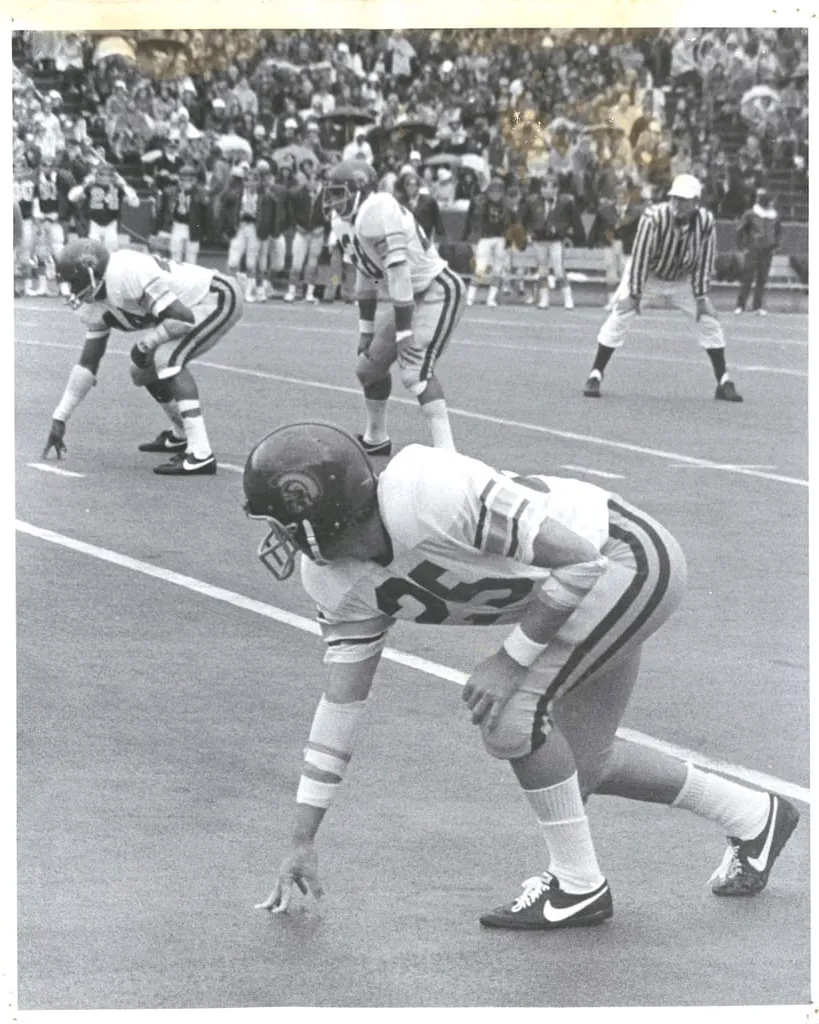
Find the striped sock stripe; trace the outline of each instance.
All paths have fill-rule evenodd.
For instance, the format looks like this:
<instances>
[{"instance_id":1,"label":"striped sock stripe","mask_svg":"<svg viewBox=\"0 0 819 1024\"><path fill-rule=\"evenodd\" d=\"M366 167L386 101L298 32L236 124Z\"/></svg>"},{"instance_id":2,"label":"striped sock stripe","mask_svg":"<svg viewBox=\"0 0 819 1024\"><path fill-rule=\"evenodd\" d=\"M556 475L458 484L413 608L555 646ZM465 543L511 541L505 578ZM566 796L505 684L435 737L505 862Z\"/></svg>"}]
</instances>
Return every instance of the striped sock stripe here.
<instances>
[{"instance_id":1,"label":"striped sock stripe","mask_svg":"<svg viewBox=\"0 0 819 1024\"><path fill-rule=\"evenodd\" d=\"M649 538L651 551L636 533L612 523L610 529L610 536L629 545L635 558L636 570L634 579L615 605L583 642L576 647L538 702L533 724L532 737L533 750L543 744L544 738L541 728L551 703L559 696L563 696L598 671L622 650L625 645L650 618L660 604L668 589L671 575L671 559L665 543L651 524L632 509L627 509L611 498L608 507L632 523ZM650 554L654 555L658 565L657 578L652 590L631 622L617 635L617 625L639 601L650 572ZM597 647L609 641L595 661L581 672L570 682L572 676Z\"/></svg>"}]
</instances>

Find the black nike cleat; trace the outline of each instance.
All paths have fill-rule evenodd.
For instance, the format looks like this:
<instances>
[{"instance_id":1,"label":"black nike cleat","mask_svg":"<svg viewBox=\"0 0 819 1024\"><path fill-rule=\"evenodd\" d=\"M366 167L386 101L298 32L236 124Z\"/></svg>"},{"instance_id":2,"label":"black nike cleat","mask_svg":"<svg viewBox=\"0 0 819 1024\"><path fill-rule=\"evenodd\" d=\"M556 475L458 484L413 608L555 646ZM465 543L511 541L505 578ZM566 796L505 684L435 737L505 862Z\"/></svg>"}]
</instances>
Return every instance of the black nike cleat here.
<instances>
[{"instance_id":1,"label":"black nike cleat","mask_svg":"<svg viewBox=\"0 0 819 1024\"><path fill-rule=\"evenodd\" d=\"M761 833L751 840L744 841L728 836L728 846L722 861L709 880L712 884L712 892L718 896L753 896L761 892L766 886L770 871L800 819L799 811L785 798L770 793L771 806L768 819Z\"/></svg>"},{"instance_id":2,"label":"black nike cleat","mask_svg":"<svg viewBox=\"0 0 819 1024\"><path fill-rule=\"evenodd\" d=\"M155 467L153 471L157 475L180 476L214 475L217 471L217 463L213 454L199 460L187 451L184 455L174 457L167 463Z\"/></svg>"},{"instance_id":3,"label":"black nike cleat","mask_svg":"<svg viewBox=\"0 0 819 1024\"><path fill-rule=\"evenodd\" d=\"M392 447L391 441L388 439L382 442L373 443L365 441L362 434L357 434L356 437L358 441L368 455L389 457L391 455Z\"/></svg>"},{"instance_id":4,"label":"black nike cleat","mask_svg":"<svg viewBox=\"0 0 819 1024\"><path fill-rule=\"evenodd\" d=\"M169 453L185 451L187 444L186 437L179 438L170 430L163 430L153 441L145 442L138 446L138 450L142 452L159 453Z\"/></svg>"},{"instance_id":5,"label":"black nike cleat","mask_svg":"<svg viewBox=\"0 0 819 1024\"><path fill-rule=\"evenodd\" d=\"M585 384L583 392L584 396L597 398L601 397L601 378L596 374L592 374L588 378Z\"/></svg>"},{"instance_id":6,"label":"black nike cleat","mask_svg":"<svg viewBox=\"0 0 819 1024\"><path fill-rule=\"evenodd\" d=\"M564 928L597 925L611 918L613 914L611 891L606 879L594 890L586 893L570 894L563 891L555 877L546 872L542 875L533 877L522 883L524 892L509 905L500 907L480 917L480 923L486 927L519 930L555 930Z\"/></svg>"},{"instance_id":7,"label":"black nike cleat","mask_svg":"<svg viewBox=\"0 0 819 1024\"><path fill-rule=\"evenodd\" d=\"M715 393L715 399L732 402L742 402L743 398L736 390L734 383L727 379L725 382L717 385Z\"/></svg>"}]
</instances>

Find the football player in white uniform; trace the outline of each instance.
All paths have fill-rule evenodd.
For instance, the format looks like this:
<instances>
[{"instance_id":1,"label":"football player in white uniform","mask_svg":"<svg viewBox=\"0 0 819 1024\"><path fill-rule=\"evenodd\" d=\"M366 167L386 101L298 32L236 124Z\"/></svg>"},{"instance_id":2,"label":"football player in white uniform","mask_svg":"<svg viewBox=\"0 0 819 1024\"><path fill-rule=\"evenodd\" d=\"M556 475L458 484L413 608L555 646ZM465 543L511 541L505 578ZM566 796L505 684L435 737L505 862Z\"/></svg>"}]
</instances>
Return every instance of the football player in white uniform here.
<instances>
[{"instance_id":1,"label":"football player in white uniform","mask_svg":"<svg viewBox=\"0 0 819 1024\"><path fill-rule=\"evenodd\" d=\"M270 895L259 908L286 911L295 886L320 895L314 837L344 777L388 631L397 618L441 626L515 624L499 650L475 667L462 693L489 753L510 763L540 824L550 859L548 870L526 881L522 896L480 917L486 927L550 930L598 923L612 917L612 895L597 860L584 805L591 793L608 794L686 809L720 825L730 838L725 857L712 878L715 895L754 895L764 888L772 865L797 823L800 814L787 799L737 784L669 756L615 737L638 674L642 646L682 600L686 582L685 559L673 535L648 515L612 493L583 481L547 476L516 477L453 451L409 445L376 477L366 454L352 436L329 424L299 423L274 430L251 451L244 471L245 511L271 527L258 554L279 580L294 571L296 551L302 552L301 581L316 604L330 673L309 734L297 797L292 845Z\"/></svg>"},{"instance_id":2,"label":"football player in white uniform","mask_svg":"<svg viewBox=\"0 0 819 1024\"><path fill-rule=\"evenodd\" d=\"M188 476L215 474L217 468L203 418L197 386L187 364L213 347L242 317L242 295L236 281L199 265L171 262L160 257L129 250L108 251L102 243L85 238L67 245L57 261L58 280L67 283L86 329L85 344L78 363L72 369L63 396L55 410L43 457L53 448L59 459L65 449L64 438L67 421L75 408L96 383L99 365L105 351L111 329L143 332L131 349L131 377L136 386L144 387L166 412L173 428L162 431L156 439L139 445L140 452L176 453L169 463L156 466L154 472L161 475Z\"/></svg>"},{"instance_id":3,"label":"football player in white uniform","mask_svg":"<svg viewBox=\"0 0 819 1024\"><path fill-rule=\"evenodd\" d=\"M455 449L444 394L434 369L463 313L466 289L462 280L439 255L411 213L390 194L377 191L377 175L365 161L353 160L338 163L329 173L324 194L324 208L331 221L332 233L356 268L356 291L360 316L357 375L364 389L367 425L359 439L370 454L389 455L392 447L386 430L387 404L392 385L390 366L397 361L403 385L417 398L436 447ZM376 321L378 299L390 301L392 308Z\"/></svg>"}]
</instances>

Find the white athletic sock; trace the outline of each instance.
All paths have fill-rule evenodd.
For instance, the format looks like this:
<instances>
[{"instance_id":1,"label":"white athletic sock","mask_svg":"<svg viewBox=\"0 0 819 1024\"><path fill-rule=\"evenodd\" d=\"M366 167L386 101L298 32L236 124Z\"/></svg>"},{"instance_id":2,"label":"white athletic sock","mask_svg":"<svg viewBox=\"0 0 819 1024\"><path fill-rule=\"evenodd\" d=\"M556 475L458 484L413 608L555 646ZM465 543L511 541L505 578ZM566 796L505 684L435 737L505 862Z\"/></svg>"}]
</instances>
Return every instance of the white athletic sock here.
<instances>
[{"instance_id":1,"label":"white athletic sock","mask_svg":"<svg viewBox=\"0 0 819 1024\"><path fill-rule=\"evenodd\" d=\"M588 892L600 886L604 879L599 867L579 786L576 772L571 777L555 785L537 790L523 790L537 816L550 854L549 871L559 880L561 888L569 894Z\"/></svg>"},{"instance_id":2,"label":"white athletic sock","mask_svg":"<svg viewBox=\"0 0 819 1024\"><path fill-rule=\"evenodd\" d=\"M720 825L726 835L743 840L752 839L760 833L766 824L770 809L770 796L766 793L755 790L701 770L689 763L686 781L670 807L687 810Z\"/></svg>"},{"instance_id":3,"label":"white athletic sock","mask_svg":"<svg viewBox=\"0 0 819 1024\"><path fill-rule=\"evenodd\" d=\"M445 400L439 399L428 403L420 404L420 408L432 435L433 447L456 451Z\"/></svg>"},{"instance_id":4,"label":"white athletic sock","mask_svg":"<svg viewBox=\"0 0 819 1024\"><path fill-rule=\"evenodd\" d=\"M363 436L365 441L372 443L380 443L385 441L389 438L386 429L388 400L378 400L365 397L365 404L367 423Z\"/></svg>"},{"instance_id":5,"label":"white athletic sock","mask_svg":"<svg viewBox=\"0 0 819 1024\"><path fill-rule=\"evenodd\" d=\"M201 410L199 400L179 400L178 406L183 422L187 439L187 449L196 459L202 459L210 456L212 452Z\"/></svg>"},{"instance_id":6,"label":"white athletic sock","mask_svg":"<svg viewBox=\"0 0 819 1024\"><path fill-rule=\"evenodd\" d=\"M176 438L181 439L186 437L186 432L184 422L181 415L177 401L174 399L170 401L159 403L165 413L173 426L173 433Z\"/></svg>"}]
</instances>

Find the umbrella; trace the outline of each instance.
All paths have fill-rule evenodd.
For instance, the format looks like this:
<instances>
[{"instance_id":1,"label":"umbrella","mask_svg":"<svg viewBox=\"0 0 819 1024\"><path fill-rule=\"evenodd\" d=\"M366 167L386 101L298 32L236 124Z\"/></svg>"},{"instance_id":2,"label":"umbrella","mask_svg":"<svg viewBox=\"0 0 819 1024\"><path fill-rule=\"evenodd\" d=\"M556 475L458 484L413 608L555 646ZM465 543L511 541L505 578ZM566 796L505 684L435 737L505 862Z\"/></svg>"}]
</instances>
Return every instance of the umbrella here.
<instances>
[{"instance_id":1,"label":"umbrella","mask_svg":"<svg viewBox=\"0 0 819 1024\"><path fill-rule=\"evenodd\" d=\"M136 61L136 55L132 46L122 36L108 36L103 39L97 44L91 61L95 64L107 58L118 55L130 61Z\"/></svg>"},{"instance_id":2,"label":"umbrella","mask_svg":"<svg viewBox=\"0 0 819 1024\"><path fill-rule=\"evenodd\" d=\"M224 156L239 156L249 160L252 159L252 149L249 143L244 139L234 133L220 135L216 141L216 146L220 149Z\"/></svg>"},{"instance_id":3,"label":"umbrella","mask_svg":"<svg viewBox=\"0 0 819 1024\"><path fill-rule=\"evenodd\" d=\"M485 175L488 179L488 166L486 160L480 155L473 153L465 153L460 159L460 166L470 168L478 175Z\"/></svg>"},{"instance_id":4,"label":"umbrella","mask_svg":"<svg viewBox=\"0 0 819 1024\"><path fill-rule=\"evenodd\" d=\"M350 107L340 107L329 113L319 115L319 119L326 122L337 123L372 124L375 120L374 116L362 108Z\"/></svg>"},{"instance_id":5,"label":"umbrella","mask_svg":"<svg viewBox=\"0 0 819 1024\"><path fill-rule=\"evenodd\" d=\"M762 126L769 117L776 114L781 108L779 94L769 87L764 85L756 85L744 93L740 102L740 114L745 121L757 126Z\"/></svg>"},{"instance_id":6,"label":"umbrella","mask_svg":"<svg viewBox=\"0 0 819 1024\"><path fill-rule=\"evenodd\" d=\"M463 159L459 156L451 153L442 153L434 156L430 157L424 161L424 166L434 168L443 166L450 167L459 167Z\"/></svg>"},{"instance_id":7,"label":"umbrella","mask_svg":"<svg viewBox=\"0 0 819 1024\"><path fill-rule=\"evenodd\" d=\"M319 162L315 153L307 147L296 144L292 144L276 149L272 154L272 158L277 164L281 165L289 160L293 161L296 167L300 167L304 161L311 161L317 164Z\"/></svg>"},{"instance_id":8,"label":"umbrella","mask_svg":"<svg viewBox=\"0 0 819 1024\"><path fill-rule=\"evenodd\" d=\"M409 134L418 133L426 136L431 137L437 134L438 128L437 124L421 119L404 119L395 122L393 131L403 134Z\"/></svg>"},{"instance_id":9,"label":"umbrella","mask_svg":"<svg viewBox=\"0 0 819 1024\"><path fill-rule=\"evenodd\" d=\"M778 94L768 86L764 85L757 85L746 91L742 96L741 103L751 102L757 100L779 100Z\"/></svg>"},{"instance_id":10,"label":"umbrella","mask_svg":"<svg viewBox=\"0 0 819 1024\"><path fill-rule=\"evenodd\" d=\"M302 68L292 62L276 57L271 57L264 60L264 65L295 74L300 73Z\"/></svg>"}]
</instances>

